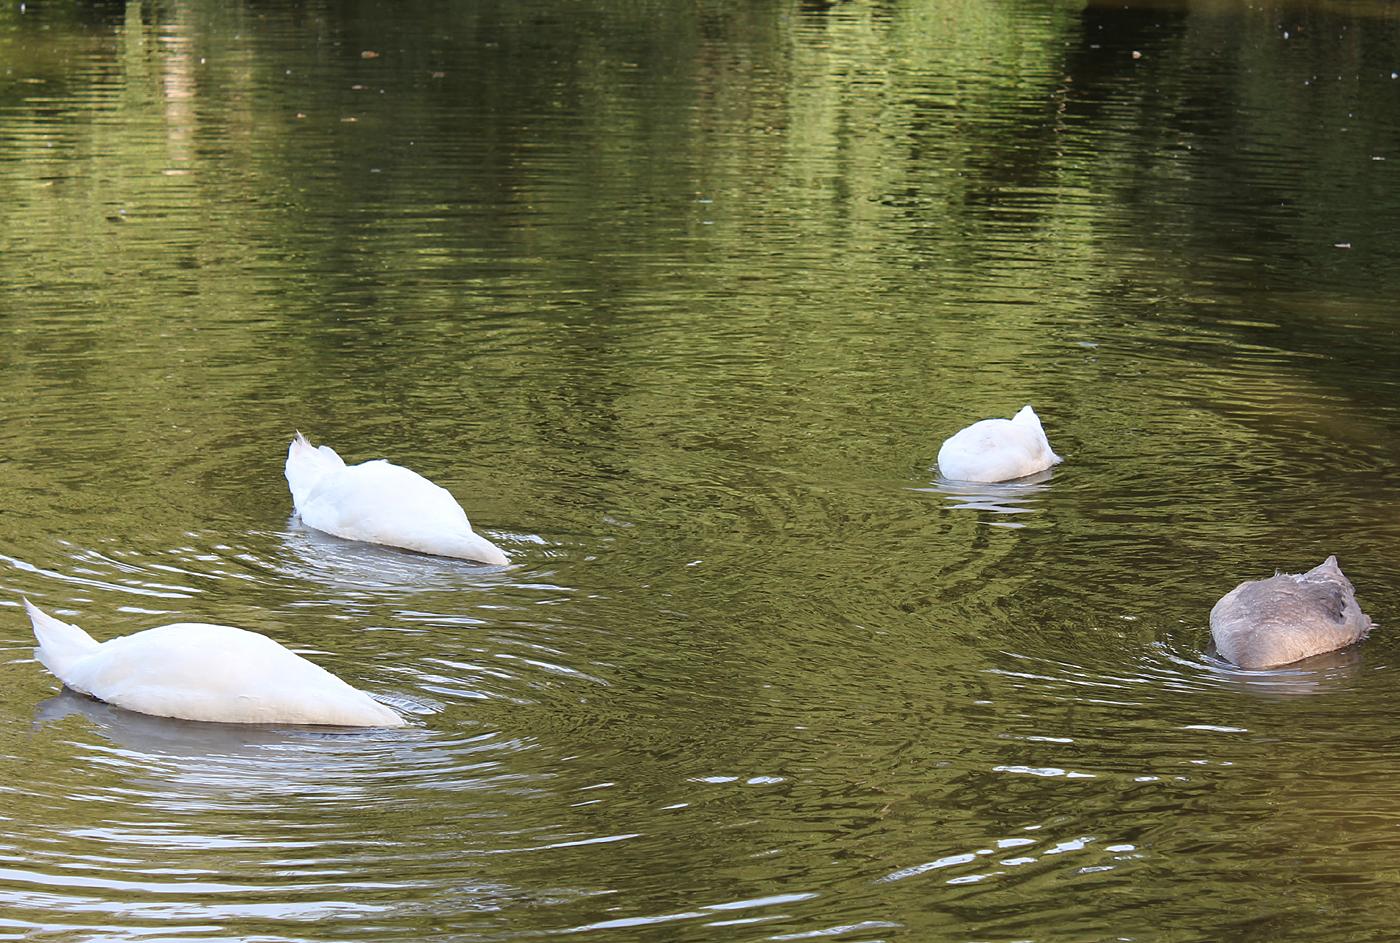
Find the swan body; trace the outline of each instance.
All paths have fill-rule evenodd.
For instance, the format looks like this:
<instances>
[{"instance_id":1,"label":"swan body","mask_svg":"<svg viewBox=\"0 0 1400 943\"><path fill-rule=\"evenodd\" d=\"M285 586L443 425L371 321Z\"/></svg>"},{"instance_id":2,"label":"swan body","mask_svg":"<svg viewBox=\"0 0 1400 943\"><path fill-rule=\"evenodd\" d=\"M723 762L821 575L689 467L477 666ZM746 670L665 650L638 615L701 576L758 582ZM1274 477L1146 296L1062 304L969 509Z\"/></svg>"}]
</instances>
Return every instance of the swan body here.
<instances>
[{"instance_id":1,"label":"swan body","mask_svg":"<svg viewBox=\"0 0 1400 943\"><path fill-rule=\"evenodd\" d=\"M979 421L961 430L943 442L938 454L937 462L940 473L947 479L966 481L996 482L1025 477L1044 470L1063 461L1052 450L1038 417L1031 406L1027 404L1011 419L988 419Z\"/></svg>"},{"instance_id":2,"label":"swan body","mask_svg":"<svg viewBox=\"0 0 1400 943\"><path fill-rule=\"evenodd\" d=\"M1245 669L1260 669L1280 666L1345 647L1365 637L1373 623L1360 609L1352 585L1342 572L1334 555L1320 565L1304 574L1278 574L1270 578L1243 582L1217 602L1210 613L1211 632L1218 652L1225 659Z\"/></svg>"},{"instance_id":3,"label":"swan body","mask_svg":"<svg viewBox=\"0 0 1400 943\"><path fill-rule=\"evenodd\" d=\"M391 546L436 555L468 559L494 565L509 564L509 557L498 547L473 531L466 514L451 493L411 470L381 459L348 466L329 446L315 447L298 432L289 448L285 472L297 512L306 526L343 538Z\"/></svg>"},{"instance_id":4,"label":"swan body","mask_svg":"<svg viewBox=\"0 0 1400 943\"><path fill-rule=\"evenodd\" d=\"M56 619L24 600L38 644L35 656L67 687L125 709L160 716L211 722L397 727L406 725L401 715L318 666L260 633L228 626L198 623L173 623L99 643L79 627Z\"/></svg>"}]
</instances>

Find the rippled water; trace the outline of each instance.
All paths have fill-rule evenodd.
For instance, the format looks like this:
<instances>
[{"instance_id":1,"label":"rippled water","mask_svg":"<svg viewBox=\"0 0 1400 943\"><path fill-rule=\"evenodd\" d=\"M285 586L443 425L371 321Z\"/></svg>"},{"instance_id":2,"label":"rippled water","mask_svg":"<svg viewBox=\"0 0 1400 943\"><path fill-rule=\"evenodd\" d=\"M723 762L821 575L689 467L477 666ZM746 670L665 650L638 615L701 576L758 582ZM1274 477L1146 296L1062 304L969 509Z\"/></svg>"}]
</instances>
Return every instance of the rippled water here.
<instances>
[{"instance_id":1,"label":"rippled water","mask_svg":"<svg viewBox=\"0 0 1400 943\"><path fill-rule=\"evenodd\" d=\"M0 939L494 940L564 934L623 940L1360 940L1392 934L1400 815L1393 589L1400 584L1400 334L1400 15L1391 6L925 2L309 4L24 3L0 17ZM232 622L273 635L412 717L406 730L345 732L192 724L135 715L71 694L34 661L22 594L107 638L175 620ZM386 455L444 484L515 564L492 569L350 544L306 530L293 517L280 465L294 428L358 461ZM1208 608L1239 580L1311 567L1336 552L1380 627L1363 647L1277 672L1236 672L1209 652ZM973 419L1010 413L1034 402L1064 463L1039 481L976 489L941 481L933 464L940 439Z\"/></svg>"}]
</instances>

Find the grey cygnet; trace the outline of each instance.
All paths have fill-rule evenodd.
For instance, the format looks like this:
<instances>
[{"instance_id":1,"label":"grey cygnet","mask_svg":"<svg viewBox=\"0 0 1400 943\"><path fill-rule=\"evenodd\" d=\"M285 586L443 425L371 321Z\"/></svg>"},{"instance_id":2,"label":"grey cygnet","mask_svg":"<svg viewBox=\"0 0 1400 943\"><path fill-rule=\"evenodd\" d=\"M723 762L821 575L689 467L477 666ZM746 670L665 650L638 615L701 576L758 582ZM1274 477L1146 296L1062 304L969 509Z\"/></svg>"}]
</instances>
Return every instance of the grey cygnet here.
<instances>
[{"instance_id":1,"label":"grey cygnet","mask_svg":"<svg viewBox=\"0 0 1400 943\"><path fill-rule=\"evenodd\" d=\"M1209 615L1212 636L1220 656L1244 669L1262 669L1280 666L1345 647L1364 638L1372 627L1372 620L1361 611L1352 585L1342 572L1335 556L1329 556L1321 565L1303 574L1278 574L1270 578L1242 583L1217 602Z\"/></svg>"}]
</instances>

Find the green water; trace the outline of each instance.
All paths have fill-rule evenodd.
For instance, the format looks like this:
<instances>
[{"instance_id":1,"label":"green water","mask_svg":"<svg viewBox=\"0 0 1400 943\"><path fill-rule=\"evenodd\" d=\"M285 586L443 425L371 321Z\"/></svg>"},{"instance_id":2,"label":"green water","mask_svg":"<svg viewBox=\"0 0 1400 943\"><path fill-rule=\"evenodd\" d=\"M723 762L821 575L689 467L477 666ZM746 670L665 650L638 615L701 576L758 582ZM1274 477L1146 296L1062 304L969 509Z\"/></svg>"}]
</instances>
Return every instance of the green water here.
<instances>
[{"instance_id":1,"label":"green water","mask_svg":"<svg viewBox=\"0 0 1400 943\"><path fill-rule=\"evenodd\" d=\"M1400 11L1389 5L1078 4L1011 0L819 2L77 3L42 1L0 9L0 940L495 941L567 934L614 941L1383 940L1400 919L1400 676L1393 633L1400 536ZM343 733L185 724L128 714L65 692L34 659L22 594L105 639L174 620L224 621L268 633L412 716L407 730ZM350 544L306 531L293 517L281 465L296 428L356 461L387 456L444 484L515 564L502 571ZM1379 628L1364 646L1307 669L1237 674L1209 654L1209 606L1240 580L1309 567L1337 553ZM937 445L958 427L1032 402L1064 462L1047 482L971 493L937 478Z\"/></svg>"}]
</instances>

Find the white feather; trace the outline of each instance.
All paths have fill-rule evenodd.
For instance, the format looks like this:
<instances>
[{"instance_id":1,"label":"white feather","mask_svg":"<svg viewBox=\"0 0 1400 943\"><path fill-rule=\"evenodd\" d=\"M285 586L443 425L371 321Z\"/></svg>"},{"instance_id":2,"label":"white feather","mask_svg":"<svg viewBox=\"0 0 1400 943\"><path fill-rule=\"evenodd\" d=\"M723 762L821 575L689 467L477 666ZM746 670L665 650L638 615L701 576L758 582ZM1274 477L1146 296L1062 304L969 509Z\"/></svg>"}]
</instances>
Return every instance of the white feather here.
<instances>
[{"instance_id":1,"label":"white feather","mask_svg":"<svg viewBox=\"0 0 1400 943\"><path fill-rule=\"evenodd\" d=\"M264 635L229 626L200 623L175 623L98 643L80 628L55 619L25 600L39 646L36 655L67 687L122 708L148 714L198 721L384 727L404 726L405 721L393 710Z\"/></svg>"},{"instance_id":2,"label":"white feather","mask_svg":"<svg viewBox=\"0 0 1400 943\"><path fill-rule=\"evenodd\" d=\"M382 459L347 466L334 451L325 446L316 449L299 432L287 452L286 475L298 515L307 526L336 536L444 556L463 558L501 566L510 560L500 548L473 531L466 514L452 494L413 471Z\"/></svg>"},{"instance_id":3,"label":"white feather","mask_svg":"<svg viewBox=\"0 0 1400 943\"><path fill-rule=\"evenodd\" d=\"M1038 417L1028 404L1011 419L986 419L972 424L945 440L940 449L937 460L939 470L943 477L953 480L988 482L1006 481L1027 476L1048 468L1062 461L1052 450Z\"/></svg>"},{"instance_id":4,"label":"white feather","mask_svg":"<svg viewBox=\"0 0 1400 943\"><path fill-rule=\"evenodd\" d=\"M345 463L335 451L328 446L315 447L298 431L289 448L285 473L296 504L304 501L318 482L328 474L345 467Z\"/></svg>"}]
</instances>

